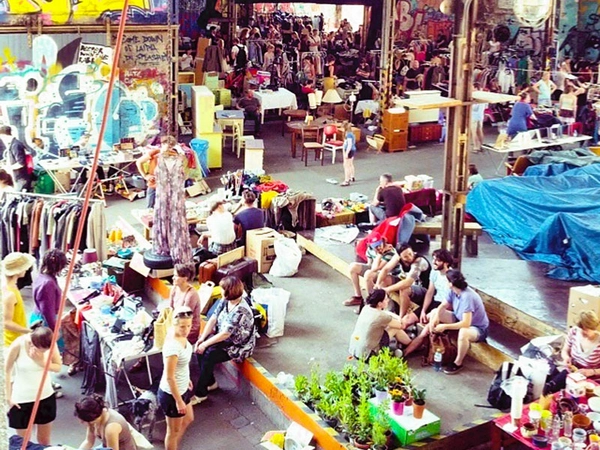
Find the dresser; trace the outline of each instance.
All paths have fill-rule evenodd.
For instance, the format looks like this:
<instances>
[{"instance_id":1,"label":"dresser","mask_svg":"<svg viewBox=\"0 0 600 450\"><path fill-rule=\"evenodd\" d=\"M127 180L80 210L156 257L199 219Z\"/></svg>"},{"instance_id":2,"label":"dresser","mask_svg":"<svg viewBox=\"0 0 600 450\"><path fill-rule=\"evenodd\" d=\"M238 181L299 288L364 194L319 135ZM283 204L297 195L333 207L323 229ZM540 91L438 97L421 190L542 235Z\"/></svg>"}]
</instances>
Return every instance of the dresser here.
<instances>
[{"instance_id":1,"label":"dresser","mask_svg":"<svg viewBox=\"0 0 600 450\"><path fill-rule=\"evenodd\" d=\"M383 148L384 151L390 152L405 151L408 147L408 112L399 112L397 113L393 110L385 110L383 113L381 125L382 125L382 135L386 138L386 142Z\"/></svg>"},{"instance_id":2,"label":"dresser","mask_svg":"<svg viewBox=\"0 0 600 450\"><path fill-rule=\"evenodd\" d=\"M441 137L442 133L442 125L437 123L423 123L421 124L412 124L408 127L409 129L409 140L411 144L423 142L434 141L439 141Z\"/></svg>"}]
</instances>

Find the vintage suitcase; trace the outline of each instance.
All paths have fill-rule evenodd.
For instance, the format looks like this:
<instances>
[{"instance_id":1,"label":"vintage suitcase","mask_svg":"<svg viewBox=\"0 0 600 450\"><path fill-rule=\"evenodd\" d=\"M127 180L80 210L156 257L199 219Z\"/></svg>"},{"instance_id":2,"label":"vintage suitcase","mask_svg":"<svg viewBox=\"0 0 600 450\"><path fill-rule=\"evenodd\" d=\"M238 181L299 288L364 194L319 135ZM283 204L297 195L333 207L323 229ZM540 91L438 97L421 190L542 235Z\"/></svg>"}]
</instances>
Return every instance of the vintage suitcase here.
<instances>
[{"instance_id":1,"label":"vintage suitcase","mask_svg":"<svg viewBox=\"0 0 600 450\"><path fill-rule=\"evenodd\" d=\"M227 276L235 276L243 281L247 288L253 289L252 274L258 272L258 264L256 259L244 257L216 270L213 281L218 283Z\"/></svg>"},{"instance_id":2,"label":"vintage suitcase","mask_svg":"<svg viewBox=\"0 0 600 450\"><path fill-rule=\"evenodd\" d=\"M217 263L213 260L203 261L199 266L198 271L198 280L201 284L207 281L214 281L213 278L217 269Z\"/></svg>"}]
</instances>

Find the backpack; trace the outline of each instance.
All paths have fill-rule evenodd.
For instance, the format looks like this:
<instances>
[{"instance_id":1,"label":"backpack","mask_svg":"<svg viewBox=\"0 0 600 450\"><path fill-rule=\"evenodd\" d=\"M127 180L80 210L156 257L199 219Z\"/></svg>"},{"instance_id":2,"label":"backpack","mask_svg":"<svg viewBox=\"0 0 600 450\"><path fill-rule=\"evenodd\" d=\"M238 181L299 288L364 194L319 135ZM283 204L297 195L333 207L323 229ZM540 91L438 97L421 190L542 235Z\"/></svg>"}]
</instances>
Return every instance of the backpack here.
<instances>
[{"instance_id":1,"label":"backpack","mask_svg":"<svg viewBox=\"0 0 600 450\"><path fill-rule=\"evenodd\" d=\"M491 406L500 410L505 411L509 410L511 406L511 397L506 393L502 387L502 382L514 376L524 376L518 364L510 362L504 362L497 371L489 389L487 399ZM529 382L527 388L526 396L523 401L526 404L533 401L533 386L531 382Z\"/></svg>"},{"instance_id":2,"label":"backpack","mask_svg":"<svg viewBox=\"0 0 600 450\"><path fill-rule=\"evenodd\" d=\"M449 333L443 332L445 333L430 333L428 342L426 340L427 347L426 356L423 356L423 360L422 365L425 366L434 364L434 356L437 348L442 348L442 365L447 365L454 361L457 355L457 347L451 339Z\"/></svg>"},{"instance_id":3,"label":"backpack","mask_svg":"<svg viewBox=\"0 0 600 450\"><path fill-rule=\"evenodd\" d=\"M238 51L237 55L236 56L235 64L236 68L244 68L246 67L248 62L248 58L245 46L241 45L237 45Z\"/></svg>"},{"instance_id":4,"label":"backpack","mask_svg":"<svg viewBox=\"0 0 600 450\"><path fill-rule=\"evenodd\" d=\"M34 171L34 161L32 153L26 152L25 159L25 166L28 175L32 175Z\"/></svg>"}]
</instances>

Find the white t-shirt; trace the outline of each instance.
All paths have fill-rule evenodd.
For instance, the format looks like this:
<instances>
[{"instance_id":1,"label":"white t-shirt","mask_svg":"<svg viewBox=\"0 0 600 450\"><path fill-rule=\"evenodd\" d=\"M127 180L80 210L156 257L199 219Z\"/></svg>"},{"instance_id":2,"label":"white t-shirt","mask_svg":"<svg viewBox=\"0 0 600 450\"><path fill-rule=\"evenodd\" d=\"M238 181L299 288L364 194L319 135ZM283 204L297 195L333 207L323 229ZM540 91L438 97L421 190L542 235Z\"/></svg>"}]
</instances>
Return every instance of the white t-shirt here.
<instances>
[{"instance_id":1,"label":"white t-shirt","mask_svg":"<svg viewBox=\"0 0 600 450\"><path fill-rule=\"evenodd\" d=\"M179 394L182 395L188 390L190 379L190 372L189 367L192 354L192 346L186 339L186 344L184 348L179 342L172 338L166 338L162 351L163 357L163 366L166 367L167 358L171 356L177 356L177 362L175 370L175 380ZM172 393L168 383L166 370L164 370L160 383L159 388L163 391L172 395Z\"/></svg>"},{"instance_id":2,"label":"white t-shirt","mask_svg":"<svg viewBox=\"0 0 600 450\"><path fill-rule=\"evenodd\" d=\"M235 232L232 213L228 212L222 213L213 213L206 219L206 223L210 236L210 240L218 244L225 245L230 244L235 241Z\"/></svg>"},{"instance_id":3,"label":"white t-shirt","mask_svg":"<svg viewBox=\"0 0 600 450\"><path fill-rule=\"evenodd\" d=\"M447 300L450 289L448 283L449 285L446 275L441 274L439 270L432 270L430 276L430 282L434 284L436 290L434 300L441 302Z\"/></svg>"},{"instance_id":4,"label":"white t-shirt","mask_svg":"<svg viewBox=\"0 0 600 450\"><path fill-rule=\"evenodd\" d=\"M20 340L19 353L15 361L12 379L12 401L15 403L27 403L34 402L37 394L37 389L41 382L43 370L41 366L34 362L28 354L26 346L27 339L21 336ZM43 400L51 396L54 392L49 374L46 378L40 398Z\"/></svg>"}]
</instances>

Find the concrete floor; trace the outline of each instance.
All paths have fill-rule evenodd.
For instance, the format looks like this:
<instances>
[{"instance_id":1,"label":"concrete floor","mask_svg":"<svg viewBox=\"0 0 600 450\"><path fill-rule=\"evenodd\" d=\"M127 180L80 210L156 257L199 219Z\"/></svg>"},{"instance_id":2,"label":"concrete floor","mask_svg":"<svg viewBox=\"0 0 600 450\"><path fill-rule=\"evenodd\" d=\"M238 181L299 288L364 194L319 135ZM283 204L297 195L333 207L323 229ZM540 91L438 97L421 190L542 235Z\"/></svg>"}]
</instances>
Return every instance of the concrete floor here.
<instances>
[{"instance_id":1,"label":"concrete floor","mask_svg":"<svg viewBox=\"0 0 600 450\"><path fill-rule=\"evenodd\" d=\"M261 338L254 357L275 376L281 371L294 374L307 373L315 362L323 371L341 368L347 361L348 340L356 319L351 309L340 303L352 293L347 279L310 254L303 258L298 275L292 278L269 278L274 285L292 292L285 325L285 336L277 339ZM350 187L343 187L325 182L329 177L343 181L343 170L339 155L337 165L310 161L306 169L303 162L290 156L289 134L282 138L279 121L265 123L262 136L265 141L265 169L273 178L282 180L293 189L311 191L319 200L326 197L346 197L352 192L359 192L371 197L381 173L390 171L398 180L409 174L428 174L434 178L436 188L442 187L444 145L435 143L395 154L367 152L362 142L355 160L357 182ZM557 321L565 321L567 283L560 283L543 277L543 265L521 262L511 250L497 246L484 237L480 242L480 255L476 258L465 258L463 268L469 282L481 289L488 287L504 300L541 305L534 313ZM428 388L428 403L431 410L442 417L442 434L448 434L468 423L488 417L496 411L475 406L486 403L486 395L492 376L491 370L468 358L464 372L453 377L421 367L419 355L408 359L419 383ZM242 416L251 422L261 415L248 405L232 391L224 391L207 404L196 407L197 418L184 443L184 448L192 448L193 436L202 436L202 442L215 448L226 448L217 440L226 435L219 430L225 426L234 437L245 433L231 422ZM73 424L71 409L77 385L73 387L66 399L60 401L68 404L55 425L57 442L76 443L83 437L83 430ZM130 220L130 209L144 207L146 200L129 201L110 196L106 215L109 228L119 215ZM471 161L477 164L484 178L494 177L501 159L497 154L470 154ZM228 150L223 151L223 170L215 170L207 180L213 189L221 186L217 178L228 170L235 170L243 166L243 159L238 159ZM269 429L269 422L261 419L256 431L246 445L226 445L230 448L252 448L256 443L255 436ZM542 300L555 291L559 300L549 312L543 307ZM495 130L490 128L488 139L493 142Z\"/></svg>"}]
</instances>

